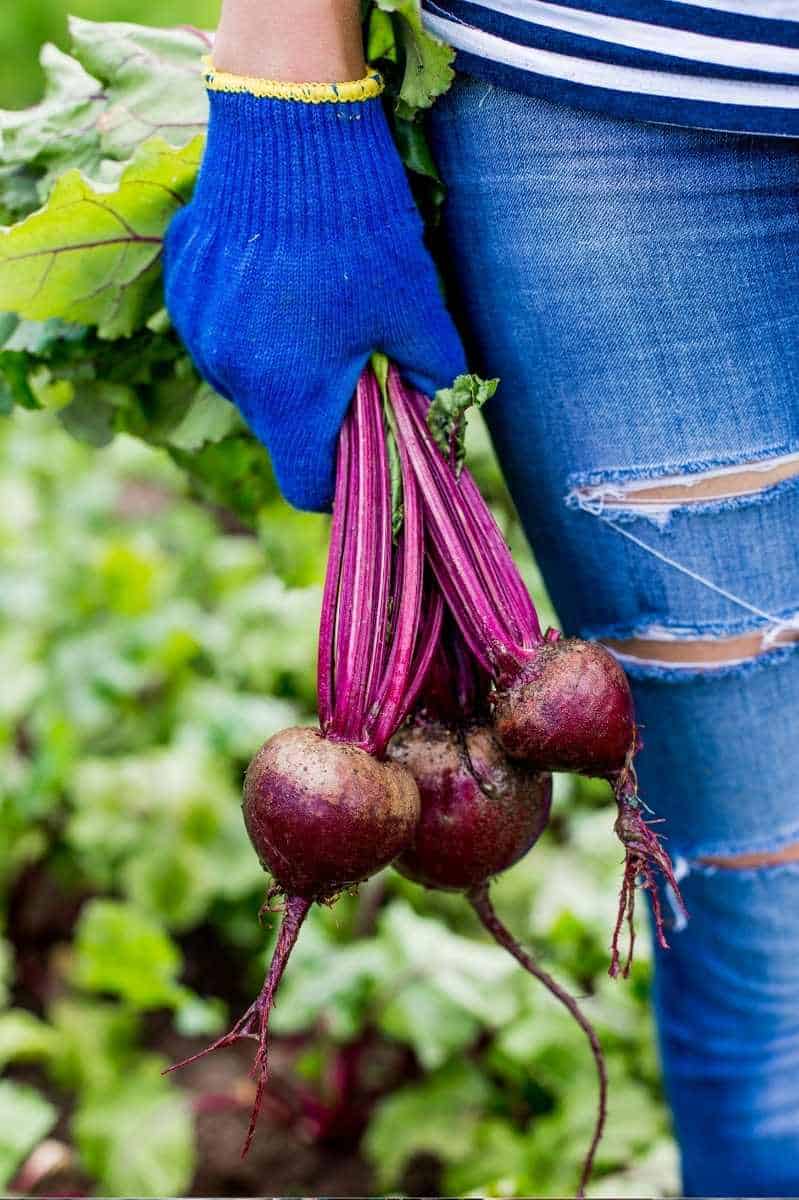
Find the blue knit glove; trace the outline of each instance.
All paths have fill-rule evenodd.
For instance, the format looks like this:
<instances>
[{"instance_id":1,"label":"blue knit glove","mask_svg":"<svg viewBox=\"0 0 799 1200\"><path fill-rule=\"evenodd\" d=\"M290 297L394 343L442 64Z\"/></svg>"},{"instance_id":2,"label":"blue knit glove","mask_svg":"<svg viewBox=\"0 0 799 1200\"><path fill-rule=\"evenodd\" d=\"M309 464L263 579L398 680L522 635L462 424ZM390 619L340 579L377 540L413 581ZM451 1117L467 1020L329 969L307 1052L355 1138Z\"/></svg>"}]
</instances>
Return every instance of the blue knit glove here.
<instances>
[{"instance_id":1,"label":"blue knit glove","mask_svg":"<svg viewBox=\"0 0 799 1200\"><path fill-rule=\"evenodd\" d=\"M200 372L221 394L236 403L254 433L268 447L279 486L287 499L299 509L329 509L333 494L336 438L360 374L373 351L384 351L410 382L430 395L464 370L463 351L455 328L443 305L435 269L422 241L422 224L383 112L378 75L343 85L288 85L224 75L209 69L210 118L206 150L193 200L175 217L168 231L165 258L166 307Z\"/></svg>"}]
</instances>

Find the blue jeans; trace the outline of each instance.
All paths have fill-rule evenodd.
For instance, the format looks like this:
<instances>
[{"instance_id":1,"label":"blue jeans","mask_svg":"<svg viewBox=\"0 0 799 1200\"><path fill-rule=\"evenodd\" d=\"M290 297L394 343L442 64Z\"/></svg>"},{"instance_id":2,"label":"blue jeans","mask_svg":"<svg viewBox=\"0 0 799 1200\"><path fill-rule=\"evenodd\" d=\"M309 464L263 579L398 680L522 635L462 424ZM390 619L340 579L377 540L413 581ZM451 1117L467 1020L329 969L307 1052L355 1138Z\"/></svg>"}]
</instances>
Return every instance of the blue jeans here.
<instances>
[{"instance_id":1,"label":"blue jeans","mask_svg":"<svg viewBox=\"0 0 799 1200\"><path fill-rule=\"evenodd\" d=\"M632 679L645 744L638 763L643 795L665 824L692 920L670 931L671 950L657 954L655 995L665 1079L682 1154L686 1195L799 1195L799 863L731 869L706 864L706 858L775 851L799 841L799 645L787 637L799 613L799 479L790 466L799 451L799 146L794 142L623 122L462 79L432 113L433 147L449 190L443 225L453 296L476 368L503 381L487 417L514 499L565 628L586 637L640 641L623 659ZM711 644L758 630L758 651L716 666L698 659L667 666L640 653L645 641ZM743 485L741 470L768 480L774 467L788 469L782 481ZM691 499L691 486L709 479L713 498ZM666 485L666 502L639 502L657 484Z\"/></svg>"}]
</instances>

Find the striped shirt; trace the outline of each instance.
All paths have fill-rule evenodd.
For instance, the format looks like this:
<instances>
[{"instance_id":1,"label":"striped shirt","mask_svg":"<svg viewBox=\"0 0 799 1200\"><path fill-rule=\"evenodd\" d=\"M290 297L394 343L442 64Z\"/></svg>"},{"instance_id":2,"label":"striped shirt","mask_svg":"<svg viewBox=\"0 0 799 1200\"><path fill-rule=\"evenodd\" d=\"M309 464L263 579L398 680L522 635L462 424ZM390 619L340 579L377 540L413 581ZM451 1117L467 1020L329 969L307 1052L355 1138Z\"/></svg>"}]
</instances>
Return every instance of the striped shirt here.
<instances>
[{"instance_id":1,"label":"striped shirt","mask_svg":"<svg viewBox=\"0 0 799 1200\"><path fill-rule=\"evenodd\" d=\"M426 29L457 49L457 69L517 90L534 93L560 103L634 119L708 129L799 137L799 0L422 0Z\"/></svg>"}]
</instances>

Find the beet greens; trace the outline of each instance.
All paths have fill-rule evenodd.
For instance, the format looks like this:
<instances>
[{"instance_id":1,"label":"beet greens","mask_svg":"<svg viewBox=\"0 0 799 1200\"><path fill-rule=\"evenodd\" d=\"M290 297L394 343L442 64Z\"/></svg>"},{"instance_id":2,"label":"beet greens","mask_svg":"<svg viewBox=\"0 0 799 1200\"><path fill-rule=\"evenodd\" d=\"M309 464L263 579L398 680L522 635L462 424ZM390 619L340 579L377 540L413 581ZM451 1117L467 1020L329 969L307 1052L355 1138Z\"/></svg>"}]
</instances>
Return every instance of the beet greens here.
<instances>
[{"instance_id":1,"label":"beet greens","mask_svg":"<svg viewBox=\"0 0 799 1200\"><path fill-rule=\"evenodd\" d=\"M626 851L618 914L612 937L610 975L619 974L621 929L626 918L630 934L623 975L629 974L634 938L633 921L637 878L652 897L656 934L662 947L667 945L655 871L659 870L680 905L684 907L670 859L642 809L633 760L640 745L629 684L615 657L601 645L564 637L553 628L542 633L538 616L502 535L468 470L457 471L438 446L427 424L429 400L404 384L394 368L389 374L389 389L396 426L405 445L423 499L428 557L434 576L472 656L493 681L491 700L496 736L508 754L538 770L572 772L607 779L613 788L619 812L614 828Z\"/></svg>"}]
</instances>

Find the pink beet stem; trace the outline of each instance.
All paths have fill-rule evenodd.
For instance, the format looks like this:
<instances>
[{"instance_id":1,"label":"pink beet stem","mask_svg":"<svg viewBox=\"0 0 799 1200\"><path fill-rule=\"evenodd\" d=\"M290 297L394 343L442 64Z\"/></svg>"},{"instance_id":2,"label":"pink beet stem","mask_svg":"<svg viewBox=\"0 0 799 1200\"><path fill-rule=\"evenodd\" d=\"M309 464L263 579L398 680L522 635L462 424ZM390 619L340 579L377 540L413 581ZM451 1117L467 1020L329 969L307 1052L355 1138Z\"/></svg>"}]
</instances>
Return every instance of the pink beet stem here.
<instances>
[{"instance_id":1,"label":"pink beet stem","mask_svg":"<svg viewBox=\"0 0 799 1200\"><path fill-rule=\"evenodd\" d=\"M415 655L401 704L397 706L394 716L394 723L390 736L384 736L386 745L395 731L412 710L421 692L440 638L444 609L443 599L438 589L433 589L430 594L426 614L420 630Z\"/></svg>"},{"instance_id":2,"label":"pink beet stem","mask_svg":"<svg viewBox=\"0 0 799 1200\"><path fill-rule=\"evenodd\" d=\"M495 581L504 594L504 602L516 626L516 633L523 645L528 644L530 648L541 640L541 630L536 611L526 586L514 562L508 546L494 517L469 471L464 468L457 477L451 462L448 469L461 496L460 508L469 544L480 545L486 556L485 566L489 581ZM413 408L419 423L426 433L431 453L440 452L427 426L428 398L419 392L408 389L398 379L398 385Z\"/></svg>"},{"instance_id":3,"label":"pink beet stem","mask_svg":"<svg viewBox=\"0 0 799 1200\"><path fill-rule=\"evenodd\" d=\"M333 665L336 634L336 617L342 569L342 550L348 510L350 445L351 435L349 420L345 420L338 441L335 493L331 533L320 620L317 668L318 712L321 731L326 732L332 722L334 703L334 682Z\"/></svg>"},{"instance_id":4,"label":"pink beet stem","mask_svg":"<svg viewBox=\"0 0 799 1200\"><path fill-rule=\"evenodd\" d=\"M332 692L333 706L326 733L335 736L343 736L341 708L344 698L349 696L350 679L352 668L354 629L352 618L356 577L357 541L354 535L354 528L357 517L356 508L357 471L356 466L357 444L360 434L356 403L353 403L345 423L348 452L344 464L346 468L345 484L346 490L345 518L340 549L341 555L333 632ZM328 559L328 573L334 568Z\"/></svg>"},{"instance_id":5,"label":"pink beet stem","mask_svg":"<svg viewBox=\"0 0 799 1200\"><path fill-rule=\"evenodd\" d=\"M374 547L368 569L364 574L364 592L358 631L359 650L364 667L362 678L362 714L354 732L361 736L371 707L372 693L383 677L388 647L389 604L392 575L392 523L391 484L385 430L379 389L373 370L362 375L364 419L369 438L364 438L359 466L362 478L367 478L371 486L364 493L363 524L373 523Z\"/></svg>"},{"instance_id":6,"label":"pink beet stem","mask_svg":"<svg viewBox=\"0 0 799 1200\"><path fill-rule=\"evenodd\" d=\"M432 457L419 433L412 409L403 396L391 391L394 413L400 436L405 445L424 500L428 541L428 555L443 595L453 612L474 655L486 669L491 669L486 647L505 647L511 639L488 597L479 566L459 527L457 500L453 500L454 478L438 450Z\"/></svg>"},{"instance_id":7,"label":"pink beet stem","mask_svg":"<svg viewBox=\"0 0 799 1200\"><path fill-rule=\"evenodd\" d=\"M380 756L409 709L423 682L420 672L426 669L440 631L442 604L439 598L428 603L424 622L422 616L425 551L422 501L407 448L397 439L403 492L403 525L395 544L392 529L392 500L386 424L382 395L373 370L368 366L361 375L354 401L340 436L336 503L320 625L319 666L320 723L326 736L352 743Z\"/></svg>"},{"instance_id":8,"label":"pink beet stem","mask_svg":"<svg viewBox=\"0 0 799 1200\"><path fill-rule=\"evenodd\" d=\"M366 368L359 381L354 404L348 417L352 438L348 483L349 494L336 622L334 681L334 715L327 731L329 735L369 749L365 726L370 692L375 676L381 674L386 647L389 585L391 576L391 506L388 462L377 385L371 370Z\"/></svg>"},{"instance_id":9,"label":"pink beet stem","mask_svg":"<svg viewBox=\"0 0 799 1200\"><path fill-rule=\"evenodd\" d=\"M415 394L404 391L397 376L400 400L408 406L419 444L431 468L440 494L448 505L450 517L464 553L469 556L492 611L508 623L504 641L514 641L519 639L520 631L514 627L510 607L506 601L501 576L493 569L493 565L489 560L489 546L486 539L479 535L475 538L475 527L461 490L458 478L434 441L427 425L424 413L420 411L414 400Z\"/></svg>"},{"instance_id":10,"label":"pink beet stem","mask_svg":"<svg viewBox=\"0 0 799 1200\"><path fill-rule=\"evenodd\" d=\"M403 525L399 539L391 613L393 626L391 646L382 680L370 710L376 713L373 737L377 752L381 754L408 709L407 697L409 680L414 664L414 649L420 634L424 564L422 513L418 489L404 445L398 443L403 491Z\"/></svg>"}]
</instances>

